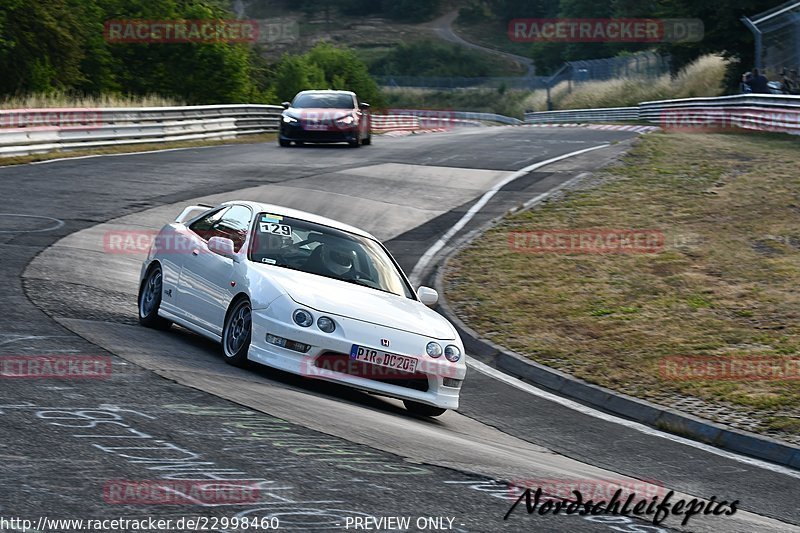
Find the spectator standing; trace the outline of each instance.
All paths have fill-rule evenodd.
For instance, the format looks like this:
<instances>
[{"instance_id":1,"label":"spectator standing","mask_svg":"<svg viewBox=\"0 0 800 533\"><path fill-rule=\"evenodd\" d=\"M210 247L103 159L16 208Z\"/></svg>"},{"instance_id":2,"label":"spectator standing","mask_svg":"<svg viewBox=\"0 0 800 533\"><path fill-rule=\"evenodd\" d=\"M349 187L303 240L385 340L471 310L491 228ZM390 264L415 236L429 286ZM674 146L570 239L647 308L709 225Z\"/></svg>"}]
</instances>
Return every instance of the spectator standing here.
<instances>
[{"instance_id":1,"label":"spectator standing","mask_svg":"<svg viewBox=\"0 0 800 533\"><path fill-rule=\"evenodd\" d=\"M754 68L752 72L752 76L750 80L743 83L747 84L750 88L752 93L761 94L769 94L768 79L763 75L758 71L760 70Z\"/></svg>"}]
</instances>

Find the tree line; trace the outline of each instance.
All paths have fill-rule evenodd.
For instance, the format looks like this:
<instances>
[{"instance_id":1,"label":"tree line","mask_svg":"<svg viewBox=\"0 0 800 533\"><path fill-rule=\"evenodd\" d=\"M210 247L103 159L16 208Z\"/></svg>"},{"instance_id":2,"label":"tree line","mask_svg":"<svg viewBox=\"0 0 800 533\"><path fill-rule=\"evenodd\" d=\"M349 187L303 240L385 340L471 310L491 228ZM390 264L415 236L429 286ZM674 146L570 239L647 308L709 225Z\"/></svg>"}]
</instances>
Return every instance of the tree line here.
<instances>
[{"instance_id":1,"label":"tree line","mask_svg":"<svg viewBox=\"0 0 800 533\"><path fill-rule=\"evenodd\" d=\"M191 104L249 102L273 103L290 97L299 89L313 87L354 89L367 101L380 103L380 92L364 64L352 51L322 43L303 55L286 56L274 65L264 59L258 44L233 42L189 42L168 44L112 42L104 34L104 24L110 20L222 20L234 18L229 0L2 0L0 7L0 95L19 95L55 91L85 94L156 94ZM674 72L700 55L716 51L742 60L742 69L749 69L753 61L753 37L739 19L766 9L762 0L718 0L712 3L683 0L466 0L455 5L465 19L502 25L515 18L700 18L705 26L705 35L699 42L661 43L658 50L671 54ZM375 73L386 74L410 71L441 75L456 63L467 63L473 75L488 74L491 66L448 45L430 42L402 45L372 66ZM377 15L400 21L422 21L439 15L446 7L440 0L283 0L287 7L312 13L327 9L351 15ZM530 43L528 53L535 61L539 73L551 72L566 61L607 57L654 47L648 43L604 43Z\"/></svg>"},{"instance_id":2,"label":"tree line","mask_svg":"<svg viewBox=\"0 0 800 533\"><path fill-rule=\"evenodd\" d=\"M696 42L663 43L657 46L660 52L669 54L672 59L672 71L676 72L699 56L710 53L722 53L725 57L738 59L745 70L751 68L754 60L754 44L752 35L740 20L744 16L751 16L779 3L780 0L766 3L762 0L716 0L712 2L699 2L692 0L468 0L461 10L462 16L472 20L488 18L505 25L513 19L536 18L653 18L657 19L692 18L700 19L704 26L704 37ZM653 47L652 43L557 43L530 43L529 53L542 73L551 72L566 61L612 57L624 52L634 52Z\"/></svg>"},{"instance_id":3,"label":"tree line","mask_svg":"<svg viewBox=\"0 0 800 533\"><path fill-rule=\"evenodd\" d=\"M322 43L301 56L286 56L276 64L270 64L262 57L259 45L248 42L215 41L166 43L120 42L109 40L104 32L106 21L229 20L234 18L225 0L3 0L0 10L0 96L8 96L55 92L95 95L104 94L158 95L192 104L251 102L256 103L275 103L292 97L297 90L311 87L355 90L365 100L380 104L379 90L364 64L351 51Z\"/></svg>"}]
</instances>

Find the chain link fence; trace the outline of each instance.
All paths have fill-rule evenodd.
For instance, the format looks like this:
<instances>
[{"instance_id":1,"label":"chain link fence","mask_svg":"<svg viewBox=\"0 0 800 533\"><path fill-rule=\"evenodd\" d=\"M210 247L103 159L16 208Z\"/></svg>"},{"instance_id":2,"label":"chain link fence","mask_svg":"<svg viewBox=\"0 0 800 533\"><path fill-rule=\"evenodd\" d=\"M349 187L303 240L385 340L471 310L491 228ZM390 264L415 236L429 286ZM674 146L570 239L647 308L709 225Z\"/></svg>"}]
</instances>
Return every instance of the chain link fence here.
<instances>
[{"instance_id":1,"label":"chain link fence","mask_svg":"<svg viewBox=\"0 0 800 533\"><path fill-rule=\"evenodd\" d=\"M420 76L376 76L375 78L380 85L387 87L403 87L447 89L468 88L498 88L534 90L550 88L563 81L574 83L622 78L656 78L669 72L669 56L648 52L639 53L609 58L567 62L551 76L499 77L442 77Z\"/></svg>"},{"instance_id":2,"label":"chain link fence","mask_svg":"<svg viewBox=\"0 0 800 533\"><path fill-rule=\"evenodd\" d=\"M800 71L800 1L792 0L769 10L750 17L743 17L742 21L754 35L755 41L755 66L771 79L780 79L786 76L793 77L797 81L797 76Z\"/></svg>"},{"instance_id":3,"label":"chain link fence","mask_svg":"<svg viewBox=\"0 0 800 533\"><path fill-rule=\"evenodd\" d=\"M669 72L669 56L650 52L625 55L609 58L566 62L572 69L572 82L595 81L623 78L653 78L658 77Z\"/></svg>"}]
</instances>

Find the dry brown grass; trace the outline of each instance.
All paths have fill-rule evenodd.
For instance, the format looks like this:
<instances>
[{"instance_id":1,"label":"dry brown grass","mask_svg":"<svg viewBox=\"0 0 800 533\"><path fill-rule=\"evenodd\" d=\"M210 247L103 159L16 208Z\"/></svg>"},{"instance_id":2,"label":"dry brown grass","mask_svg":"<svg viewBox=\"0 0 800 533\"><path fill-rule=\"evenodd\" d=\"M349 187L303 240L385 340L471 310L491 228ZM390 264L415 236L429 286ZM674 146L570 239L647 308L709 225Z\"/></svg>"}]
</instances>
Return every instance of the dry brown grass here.
<instances>
[{"instance_id":1,"label":"dry brown grass","mask_svg":"<svg viewBox=\"0 0 800 533\"><path fill-rule=\"evenodd\" d=\"M61 92L37 93L24 96L8 96L0 100L0 109L72 108L124 107L151 107L184 105L181 101L156 95L141 96L119 95L109 95L93 96L79 95Z\"/></svg>"},{"instance_id":2,"label":"dry brown grass","mask_svg":"<svg viewBox=\"0 0 800 533\"><path fill-rule=\"evenodd\" d=\"M452 259L445 277L446 295L462 319L487 338L539 362L573 374L588 381L644 398L663 398L665 394L691 395L712 402L729 402L746 410L781 409L795 415L762 420L764 428L800 427L800 380L736 381L674 381L661 374L659 364L666 356L765 357L775 361L800 358L800 175L800 139L777 135L735 134L661 133L647 135L621 164L602 173L610 180L592 191L570 192L564 200L507 218ZM656 254L596 254L520 253L509 248L509 232L562 229L610 228L657 229L665 235L665 246Z\"/></svg>"},{"instance_id":3,"label":"dry brown grass","mask_svg":"<svg viewBox=\"0 0 800 533\"><path fill-rule=\"evenodd\" d=\"M627 78L573 84L572 91L569 91L567 82L562 82L551 91L551 98L556 109L576 109L608 107L634 106L641 102L665 99L707 96L717 96L723 93L724 76L730 63L719 55L705 55L685 67L673 78L668 74L655 79ZM525 108L540 111L546 110L546 91L540 90L532 93L524 102Z\"/></svg>"}]
</instances>

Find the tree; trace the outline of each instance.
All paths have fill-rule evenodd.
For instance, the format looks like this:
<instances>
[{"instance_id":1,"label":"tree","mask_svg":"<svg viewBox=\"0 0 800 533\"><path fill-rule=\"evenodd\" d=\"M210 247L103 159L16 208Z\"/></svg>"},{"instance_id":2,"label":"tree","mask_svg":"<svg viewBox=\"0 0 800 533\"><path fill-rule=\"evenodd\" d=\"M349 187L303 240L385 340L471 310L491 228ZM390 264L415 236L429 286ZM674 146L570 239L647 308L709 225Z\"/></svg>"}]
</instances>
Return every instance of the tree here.
<instances>
[{"instance_id":1,"label":"tree","mask_svg":"<svg viewBox=\"0 0 800 533\"><path fill-rule=\"evenodd\" d=\"M318 44L303 56L309 65L314 65L320 69L323 75L325 87L352 91L357 93L360 99L378 105L383 102L377 83L370 75L366 66L350 49L336 47L328 43L323 42Z\"/></svg>"},{"instance_id":2,"label":"tree","mask_svg":"<svg viewBox=\"0 0 800 533\"><path fill-rule=\"evenodd\" d=\"M283 101L289 101L299 92L303 90L325 88L326 83L324 73L318 66L309 62L305 57L285 55L282 59L275 72L273 89L278 98Z\"/></svg>"}]
</instances>

